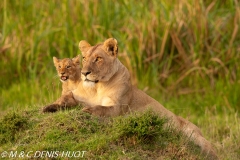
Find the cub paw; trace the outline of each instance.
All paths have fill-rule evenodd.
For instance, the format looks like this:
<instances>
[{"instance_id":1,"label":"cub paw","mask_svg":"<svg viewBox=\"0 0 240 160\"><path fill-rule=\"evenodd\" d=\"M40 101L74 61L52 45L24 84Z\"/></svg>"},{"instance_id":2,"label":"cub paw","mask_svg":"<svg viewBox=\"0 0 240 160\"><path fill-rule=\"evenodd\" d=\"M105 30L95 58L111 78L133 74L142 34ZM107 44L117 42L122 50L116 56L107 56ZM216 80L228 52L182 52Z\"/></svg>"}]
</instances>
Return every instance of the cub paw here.
<instances>
[{"instance_id":1,"label":"cub paw","mask_svg":"<svg viewBox=\"0 0 240 160\"><path fill-rule=\"evenodd\" d=\"M59 105L55 104L50 104L52 105L45 106L42 110L44 113L49 112L54 112L58 111Z\"/></svg>"}]
</instances>

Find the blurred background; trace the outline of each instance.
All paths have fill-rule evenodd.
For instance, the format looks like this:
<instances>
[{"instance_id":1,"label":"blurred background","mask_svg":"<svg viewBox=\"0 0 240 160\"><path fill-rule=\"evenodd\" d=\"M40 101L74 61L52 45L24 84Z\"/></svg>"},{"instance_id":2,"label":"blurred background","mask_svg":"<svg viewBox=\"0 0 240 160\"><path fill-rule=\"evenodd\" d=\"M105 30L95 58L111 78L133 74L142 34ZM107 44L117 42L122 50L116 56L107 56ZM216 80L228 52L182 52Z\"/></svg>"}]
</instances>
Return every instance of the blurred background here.
<instances>
[{"instance_id":1,"label":"blurred background","mask_svg":"<svg viewBox=\"0 0 240 160\"><path fill-rule=\"evenodd\" d=\"M139 1L129 0L54 0L50 1L44 0L39 1L31 0L3 0L0 4L0 76L0 89L1 93L0 102L0 109L2 113L13 109L17 110L27 108L39 108L53 101L60 95L61 85L52 61L53 55L59 58L74 57L79 54L78 44L80 40L87 40L92 46L111 37L117 38L119 45L119 58L132 74L132 82L157 100L173 112L191 120L209 134L208 138L213 141L220 151L223 146L223 140L230 136L232 140L226 142L225 146L229 146L229 150L224 151L235 153L239 156L239 148L233 139L239 131L240 91L240 27L240 9L238 0L183 0L179 1L171 0L143 0Z\"/></svg>"}]
</instances>

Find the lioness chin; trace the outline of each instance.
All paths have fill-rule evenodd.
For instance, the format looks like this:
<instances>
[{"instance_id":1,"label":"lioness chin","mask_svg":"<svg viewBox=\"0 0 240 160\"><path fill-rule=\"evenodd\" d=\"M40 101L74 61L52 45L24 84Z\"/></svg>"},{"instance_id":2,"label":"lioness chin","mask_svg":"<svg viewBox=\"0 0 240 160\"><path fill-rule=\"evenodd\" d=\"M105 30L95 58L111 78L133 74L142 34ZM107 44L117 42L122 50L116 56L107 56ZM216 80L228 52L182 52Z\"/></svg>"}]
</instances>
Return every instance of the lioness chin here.
<instances>
[{"instance_id":1,"label":"lioness chin","mask_svg":"<svg viewBox=\"0 0 240 160\"><path fill-rule=\"evenodd\" d=\"M97 116L103 116L105 117L122 115L130 112L145 111L150 109L162 116L172 119L168 122L174 127L182 131L186 135L190 137L195 143L201 147L203 154L205 154L208 159L218 159L216 154L209 141L204 138L199 128L190 122L181 117L177 116L162 106L159 102L152 98L142 91L132 86L130 78L130 74L126 67L117 59L118 47L116 39L110 38L98 45L92 46L87 41L80 41L79 48L82 52L83 66L81 72L81 83L79 83L77 88L67 95L64 102L65 106L71 107L72 104L67 102L73 99L77 102L85 104L85 107L81 110Z\"/></svg>"}]
</instances>

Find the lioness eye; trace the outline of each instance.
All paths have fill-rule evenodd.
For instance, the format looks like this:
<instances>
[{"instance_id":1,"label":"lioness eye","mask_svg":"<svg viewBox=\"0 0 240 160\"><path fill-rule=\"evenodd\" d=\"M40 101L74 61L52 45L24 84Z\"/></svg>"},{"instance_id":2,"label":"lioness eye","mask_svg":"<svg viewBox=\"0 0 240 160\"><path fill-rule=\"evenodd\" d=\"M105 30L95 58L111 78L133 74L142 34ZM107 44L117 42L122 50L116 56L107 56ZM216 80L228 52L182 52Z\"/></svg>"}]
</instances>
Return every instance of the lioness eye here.
<instances>
[{"instance_id":1,"label":"lioness eye","mask_svg":"<svg viewBox=\"0 0 240 160\"><path fill-rule=\"evenodd\" d=\"M71 68L71 66L66 66L66 68Z\"/></svg>"},{"instance_id":2,"label":"lioness eye","mask_svg":"<svg viewBox=\"0 0 240 160\"><path fill-rule=\"evenodd\" d=\"M82 60L84 61L82 62L86 61L86 59L84 56Z\"/></svg>"},{"instance_id":3,"label":"lioness eye","mask_svg":"<svg viewBox=\"0 0 240 160\"><path fill-rule=\"evenodd\" d=\"M96 61L100 61L102 58L101 57L97 57L96 60Z\"/></svg>"},{"instance_id":4,"label":"lioness eye","mask_svg":"<svg viewBox=\"0 0 240 160\"><path fill-rule=\"evenodd\" d=\"M58 67L61 68L61 66Z\"/></svg>"}]
</instances>

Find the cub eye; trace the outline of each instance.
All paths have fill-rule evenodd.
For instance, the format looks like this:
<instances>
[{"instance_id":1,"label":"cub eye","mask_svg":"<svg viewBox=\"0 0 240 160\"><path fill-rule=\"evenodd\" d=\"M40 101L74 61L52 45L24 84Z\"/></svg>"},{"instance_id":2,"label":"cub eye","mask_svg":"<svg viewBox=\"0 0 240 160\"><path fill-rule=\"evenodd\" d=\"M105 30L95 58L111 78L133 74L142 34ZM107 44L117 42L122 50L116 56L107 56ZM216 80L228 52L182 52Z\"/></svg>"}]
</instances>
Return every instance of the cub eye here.
<instances>
[{"instance_id":1,"label":"cub eye","mask_svg":"<svg viewBox=\"0 0 240 160\"><path fill-rule=\"evenodd\" d=\"M60 68L61 68L61 66L57 66Z\"/></svg>"},{"instance_id":2,"label":"cub eye","mask_svg":"<svg viewBox=\"0 0 240 160\"><path fill-rule=\"evenodd\" d=\"M70 68L72 67L68 65L67 67L66 65L66 68Z\"/></svg>"},{"instance_id":3,"label":"cub eye","mask_svg":"<svg viewBox=\"0 0 240 160\"><path fill-rule=\"evenodd\" d=\"M82 60L84 63L86 60L86 58L84 56Z\"/></svg>"}]
</instances>

